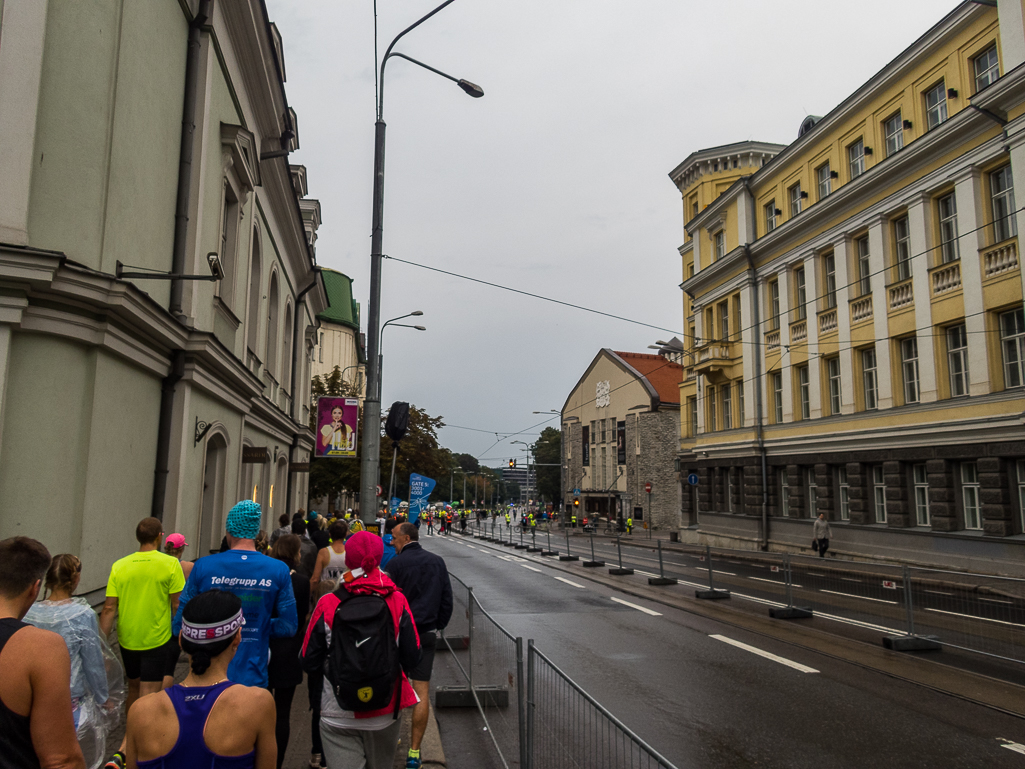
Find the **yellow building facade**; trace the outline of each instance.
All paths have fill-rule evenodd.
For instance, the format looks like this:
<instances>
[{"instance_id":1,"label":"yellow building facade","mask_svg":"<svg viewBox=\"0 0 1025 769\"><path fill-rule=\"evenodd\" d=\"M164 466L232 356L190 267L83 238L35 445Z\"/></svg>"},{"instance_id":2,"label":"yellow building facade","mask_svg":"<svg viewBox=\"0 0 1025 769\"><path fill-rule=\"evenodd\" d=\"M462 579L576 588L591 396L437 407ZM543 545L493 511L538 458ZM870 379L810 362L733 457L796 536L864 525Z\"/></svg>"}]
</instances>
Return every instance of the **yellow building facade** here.
<instances>
[{"instance_id":1,"label":"yellow building facade","mask_svg":"<svg viewBox=\"0 0 1025 769\"><path fill-rule=\"evenodd\" d=\"M1025 190L1025 25L1021 0L1002 0L997 4L962 3L826 116L806 118L790 146L745 142L695 152L669 174L682 195L686 241L681 245L685 342L680 454L686 538L774 550L809 547L812 519L823 512L835 527L832 548L852 557L883 558L1019 573L1025 570L1025 324L1018 232L1025 230L1021 200Z\"/></svg>"}]
</instances>

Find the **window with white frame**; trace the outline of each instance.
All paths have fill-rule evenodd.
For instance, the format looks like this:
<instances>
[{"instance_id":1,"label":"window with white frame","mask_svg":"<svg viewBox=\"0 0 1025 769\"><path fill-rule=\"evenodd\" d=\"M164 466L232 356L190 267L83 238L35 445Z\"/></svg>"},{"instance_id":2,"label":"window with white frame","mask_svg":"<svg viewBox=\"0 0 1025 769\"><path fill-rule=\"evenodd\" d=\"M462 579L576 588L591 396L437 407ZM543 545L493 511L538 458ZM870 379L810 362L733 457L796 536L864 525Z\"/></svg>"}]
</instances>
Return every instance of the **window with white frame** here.
<instances>
[{"instance_id":1,"label":"window with white frame","mask_svg":"<svg viewBox=\"0 0 1025 769\"><path fill-rule=\"evenodd\" d=\"M797 368L800 405L802 419L806 420L810 418L810 398L809 375L809 369L806 364Z\"/></svg>"},{"instance_id":2,"label":"window with white frame","mask_svg":"<svg viewBox=\"0 0 1025 769\"><path fill-rule=\"evenodd\" d=\"M953 192L938 199L938 216L939 222L941 255L943 263L947 263L957 260L959 255L956 198Z\"/></svg>"},{"instance_id":3,"label":"window with white frame","mask_svg":"<svg viewBox=\"0 0 1025 769\"><path fill-rule=\"evenodd\" d=\"M688 402L690 419L691 433L691 437L697 437L698 433L698 401L696 397L689 397Z\"/></svg>"},{"instance_id":4,"label":"window with white frame","mask_svg":"<svg viewBox=\"0 0 1025 769\"><path fill-rule=\"evenodd\" d=\"M925 95L925 101L927 124L927 130L930 130L946 121L948 116L947 105L947 96L945 82L942 80L927 91Z\"/></svg>"},{"instance_id":5,"label":"window with white frame","mask_svg":"<svg viewBox=\"0 0 1025 769\"><path fill-rule=\"evenodd\" d=\"M781 514L788 517L790 513L790 493L788 472L786 468L780 468L781 496Z\"/></svg>"},{"instance_id":6,"label":"window with white frame","mask_svg":"<svg viewBox=\"0 0 1025 769\"><path fill-rule=\"evenodd\" d=\"M887 523L886 491L883 468L882 464L871 467L872 479L873 503L875 523Z\"/></svg>"},{"instance_id":7,"label":"window with white frame","mask_svg":"<svg viewBox=\"0 0 1025 769\"><path fill-rule=\"evenodd\" d=\"M859 292L859 296L868 296L871 292L871 272L868 236L856 239L855 243L857 263Z\"/></svg>"},{"instance_id":8,"label":"window with white frame","mask_svg":"<svg viewBox=\"0 0 1025 769\"><path fill-rule=\"evenodd\" d=\"M769 282L768 286L770 315L770 328L774 330L780 328L780 296L778 279Z\"/></svg>"},{"instance_id":9,"label":"window with white frame","mask_svg":"<svg viewBox=\"0 0 1025 769\"><path fill-rule=\"evenodd\" d=\"M978 474L976 462L962 462L960 465L962 492L962 498L964 513L964 525L966 530L982 530Z\"/></svg>"},{"instance_id":10,"label":"window with white frame","mask_svg":"<svg viewBox=\"0 0 1025 769\"><path fill-rule=\"evenodd\" d=\"M717 409L716 388L710 385L706 390L706 400L708 412L706 418L706 424L709 431L715 431L717 427L716 415Z\"/></svg>"},{"instance_id":11,"label":"window with white frame","mask_svg":"<svg viewBox=\"0 0 1025 769\"><path fill-rule=\"evenodd\" d=\"M841 521L847 521L850 519L850 488L848 480L847 470L845 466L839 466L837 474L839 497L839 511Z\"/></svg>"},{"instance_id":12,"label":"window with white frame","mask_svg":"<svg viewBox=\"0 0 1025 769\"><path fill-rule=\"evenodd\" d=\"M774 411L774 421L777 425L783 423L783 400L782 377L782 373L775 373L771 375L771 381L773 393Z\"/></svg>"},{"instance_id":13,"label":"window with white frame","mask_svg":"<svg viewBox=\"0 0 1025 769\"><path fill-rule=\"evenodd\" d=\"M850 181L861 175L865 172L865 149L863 139L859 139L847 147L847 153Z\"/></svg>"},{"instance_id":14,"label":"window with white frame","mask_svg":"<svg viewBox=\"0 0 1025 769\"><path fill-rule=\"evenodd\" d=\"M745 411L744 388L744 383L742 379L737 381L736 385L738 398L738 426L743 427L745 423Z\"/></svg>"},{"instance_id":15,"label":"window with white frame","mask_svg":"<svg viewBox=\"0 0 1025 769\"><path fill-rule=\"evenodd\" d=\"M910 238L908 217L904 216L894 221L894 254L898 282L911 278L911 261Z\"/></svg>"},{"instance_id":16,"label":"window with white frame","mask_svg":"<svg viewBox=\"0 0 1025 769\"><path fill-rule=\"evenodd\" d=\"M1004 384L1006 388L1019 387L1025 385L1025 311L1018 309L1000 314L1000 323L1001 345L1004 374Z\"/></svg>"},{"instance_id":17,"label":"window with white frame","mask_svg":"<svg viewBox=\"0 0 1025 769\"><path fill-rule=\"evenodd\" d=\"M947 346L948 371L949 375L951 397L963 396L968 394L968 367L966 330L964 324L947 328L945 334Z\"/></svg>"},{"instance_id":18,"label":"window with white frame","mask_svg":"<svg viewBox=\"0 0 1025 769\"><path fill-rule=\"evenodd\" d=\"M919 526L930 526L929 499L929 488L928 477L925 463L921 463L913 465L913 474L914 494L916 514L916 524Z\"/></svg>"},{"instance_id":19,"label":"window with white frame","mask_svg":"<svg viewBox=\"0 0 1025 769\"><path fill-rule=\"evenodd\" d=\"M832 178L830 164L831 163L827 162L816 169L816 178L817 184L818 200L822 200L831 193L831 188Z\"/></svg>"},{"instance_id":20,"label":"window with white frame","mask_svg":"<svg viewBox=\"0 0 1025 769\"><path fill-rule=\"evenodd\" d=\"M861 351L861 359L863 379L864 399L865 410L875 410L878 406L878 386L876 356L876 352L874 347Z\"/></svg>"},{"instance_id":21,"label":"window with white frame","mask_svg":"<svg viewBox=\"0 0 1025 769\"><path fill-rule=\"evenodd\" d=\"M729 337L729 304L727 300L718 305L719 312L720 340L723 341L728 341Z\"/></svg>"},{"instance_id":22,"label":"window with white frame","mask_svg":"<svg viewBox=\"0 0 1025 769\"><path fill-rule=\"evenodd\" d=\"M834 357L827 360L827 372L829 388L830 404L830 414L837 415L841 413L841 383L840 362L838 357Z\"/></svg>"},{"instance_id":23,"label":"window with white frame","mask_svg":"<svg viewBox=\"0 0 1025 769\"><path fill-rule=\"evenodd\" d=\"M725 254L725 239L724 232L720 231L714 234L714 246L715 260L717 261L723 258Z\"/></svg>"},{"instance_id":24,"label":"window with white frame","mask_svg":"<svg viewBox=\"0 0 1025 769\"><path fill-rule=\"evenodd\" d=\"M799 182L789 188L789 208L790 206L789 216L792 218L798 215L802 209L802 194L801 185Z\"/></svg>"},{"instance_id":25,"label":"window with white frame","mask_svg":"<svg viewBox=\"0 0 1025 769\"><path fill-rule=\"evenodd\" d=\"M805 269L802 265L794 270L795 297L796 307L795 305L796 317L799 321L806 318L807 312L806 307L807 301L807 297L805 275Z\"/></svg>"},{"instance_id":26,"label":"window with white frame","mask_svg":"<svg viewBox=\"0 0 1025 769\"><path fill-rule=\"evenodd\" d=\"M224 179L224 193L221 216L222 215L219 258L224 276L216 285L217 296L230 308L235 308L235 282L237 267L238 236L240 228L240 209L238 197L229 181Z\"/></svg>"},{"instance_id":27,"label":"window with white frame","mask_svg":"<svg viewBox=\"0 0 1025 769\"><path fill-rule=\"evenodd\" d=\"M597 438L597 429L596 431L597 423L593 419L590 423L590 428L589 433L591 446L592 445L596 444Z\"/></svg>"},{"instance_id":28,"label":"window with white frame","mask_svg":"<svg viewBox=\"0 0 1025 769\"><path fill-rule=\"evenodd\" d=\"M722 392L722 425L724 430L732 429L732 400L731 385L727 383L721 386Z\"/></svg>"},{"instance_id":29,"label":"window with white frame","mask_svg":"<svg viewBox=\"0 0 1025 769\"><path fill-rule=\"evenodd\" d=\"M765 224L767 234L777 227L777 211L775 201L773 200L764 206Z\"/></svg>"},{"instance_id":30,"label":"window with white frame","mask_svg":"<svg viewBox=\"0 0 1025 769\"><path fill-rule=\"evenodd\" d=\"M810 467L805 468L805 486L807 494L807 508L809 517L814 518L818 516L817 505L817 483L814 468Z\"/></svg>"},{"instance_id":31,"label":"window with white frame","mask_svg":"<svg viewBox=\"0 0 1025 769\"><path fill-rule=\"evenodd\" d=\"M990 188L995 242L1001 242L1017 235L1015 215L1015 203L1011 167L1007 165L990 174Z\"/></svg>"},{"instance_id":32,"label":"window with white frame","mask_svg":"<svg viewBox=\"0 0 1025 769\"><path fill-rule=\"evenodd\" d=\"M883 122L883 127L885 140L886 156L889 157L904 147L903 125L901 111L899 111Z\"/></svg>"},{"instance_id":33,"label":"window with white frame","mask_svg":"<svg viewBox=\"0 0 1025 769\"><path fill-rule=\"evenodd\" d=\"M976 93L994 82L999 78L999 63L995 43L973 59L973 65Z\"/></svg>"},{"instance_id":34,"label":"window with white frame","mask_svg":"<svg viewBox=\"0 0 1025 769\"><path fill-rule=\"evenodd\" d=\"M835 308L837 303L836 288L835 259L833 253L825 254L822 258L826 304L827 309Z\"/></svg>"},{"instance_id":35,"label":"window with white frame","mask_svg":"<svg viewBox=\"0 0 1025 769\"><path fill-rule=\"evenodd\" d=\"M917 342L916 336L900 340L900 345L904 392L904 399L906 404L918 403L920 398L919 365Z\"/></svg>"}]
</instances>

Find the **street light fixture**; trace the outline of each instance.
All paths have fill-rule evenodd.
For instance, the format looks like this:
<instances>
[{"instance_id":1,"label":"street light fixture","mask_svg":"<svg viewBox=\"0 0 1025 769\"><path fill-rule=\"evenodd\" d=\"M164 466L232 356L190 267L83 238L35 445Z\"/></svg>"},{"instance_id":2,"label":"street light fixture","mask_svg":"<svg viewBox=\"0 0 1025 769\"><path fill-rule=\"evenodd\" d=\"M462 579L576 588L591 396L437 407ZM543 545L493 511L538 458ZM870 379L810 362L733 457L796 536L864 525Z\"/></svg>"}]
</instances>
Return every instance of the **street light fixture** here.
<instances>
[{"instance_id":1,"label":"street light fixture","mask_svg":"<svg viewBox=\"0 0 1025 769\"><path fill-rule=\"evenodd\" d=\"M393 56L405 59L455 82L464 92L477 99L483 95L483 89L468 81L456 78L393 50L396 44L402 37L455 1L446 0L401 32L390 43L380 64L379 91L375 128L375 137L370 290L367 335L369 344L368 355L367 389L368 393L364 406L364 424L369 427L364 431L363 454L361 459L360 516L366 522L374 521L376 490L379 474L380 429L381 406L380 335L384 328L380 323L383 240L384 168L386 127L383 117L385 70L388 59Z\"/></svg>"},{"instance_id":2,"label":"street light fixture","mask_svg":"<svg viewBox=\"0 0 1025 769\"><path fill-rule=\"evenodd\" d=\"M378 373L377 388L376 392L378 409L378 423L380 419L381 380L380 373L383 369L383 334L386 327L390 326L413 328L420 331L425 331L426 327L419 325L403 324L395 322L405 318L423 316L423 311L417 310L410 313L392 319L385 322L381 328L378 343L377 369ZM364 436L364 446L366 446L366 440L371 432L368 428ZM365 421L365 426L371 422ZM377 433L379 442L379 429Z\"/></svg>"}]
</instances>

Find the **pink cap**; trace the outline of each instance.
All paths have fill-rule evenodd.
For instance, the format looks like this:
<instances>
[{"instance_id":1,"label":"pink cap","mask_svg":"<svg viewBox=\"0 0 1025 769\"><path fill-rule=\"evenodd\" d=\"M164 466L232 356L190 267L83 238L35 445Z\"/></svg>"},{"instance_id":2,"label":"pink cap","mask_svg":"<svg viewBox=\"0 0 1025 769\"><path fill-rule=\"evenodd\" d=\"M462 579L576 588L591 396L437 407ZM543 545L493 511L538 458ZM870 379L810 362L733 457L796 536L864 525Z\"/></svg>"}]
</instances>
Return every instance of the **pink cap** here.
<instances>
[{"instance_id":1,"label":"pink cap","mask_svg":"<svg viewBox=\"0 0 1025 769\"><path fill-rule=\"evenodd\" d=\"M174 533L166 537L166 543L176 550L188 546L183 535L179 533Z\"/></svg>"}]
</instances>

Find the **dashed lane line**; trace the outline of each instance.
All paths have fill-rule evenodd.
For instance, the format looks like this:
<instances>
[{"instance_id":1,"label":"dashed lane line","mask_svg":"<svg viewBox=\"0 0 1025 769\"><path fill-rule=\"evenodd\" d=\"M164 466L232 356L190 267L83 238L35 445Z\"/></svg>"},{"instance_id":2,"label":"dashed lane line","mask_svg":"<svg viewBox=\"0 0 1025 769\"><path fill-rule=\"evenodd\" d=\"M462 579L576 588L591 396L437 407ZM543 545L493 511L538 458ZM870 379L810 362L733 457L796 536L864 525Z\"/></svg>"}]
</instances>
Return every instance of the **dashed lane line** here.
<instances>
[{"instance_id":1,"label":"dashed lane line","mask_svg":"<svg viewBox=\"0 0 1025 769\"><path fill-rule=\"evenodd\" d=\"M1001 746L1008 749L1021 754L1025 755L1025 745L1010 741L1003 738L997 738L1003 742Z\"/></svg>"},{"instance_id":2,"label":"dashed lane line","mask_svg":"<svg viewBox=\"0 0 1025 769\"><path fill-rule=\"evenodd\" d=\"M554 576L555 579L580 589L586 589L585 586L567 579L563 578L564 577Z\"/></svg>"},{"instance_id":3,"label":"dashed lane line","mask_svg":"<svg viewBox=\"0 0 1025 769\"><path fill-rule=\"evenodd\" d=\"M542 570L526 564L521 564L522 567L535 572L541 573L543 571Z\"/></svg>"},{"instance_id":4,"label":"dashed lane line","mask_svg":"<svg viewBox=\"0 0 1025 769\"><path fill-rule=\"evenodd\" d=\"M612 601L632 608L652 616L663 616L662 614L650 609L627 601L613 596L611 599Z\"/></svg>"},{"instance_id":5,"label":"dashed lane line","mask_svg":"<svg viewBox=\"0 0 1025 769\"><path fill-rule=\"evenodd\" d=\"M789 667L804 673L818 673L818 670L802 664L735 640L724 636L715 634L710 637L770 660Z\"/></svg>"},{"instance_id":6,"label":"dashed lane line","mask_svg":"<svg viewBox=\"0 0 1025 769\"><path fill-rule=\"evenodd\" d=\"M858 599L888 604L896 605L898 601L891 601L873 598L829 590L822 589L820 592Z\"/></svg>"},{"instance_id":7,"label":"dashed lane line","mask_svg":"<svg viewBox=\"0 0 1025 769\"><path fill-rule=\"evenodd\" d=\"M1025 624L1011 622L974 615L969 615L956 612L946 611L927 607L925 610L928 611L967 618L975 620L980 620L1015 627L1025 627Z\"/></svg>"},{"instance_id":8,"label":"dashed lane line","mask_svg":"<svg viewBox=\"0 0 1025 769\"><path fill-rule=\"evenodd\" d=\"M765 578L753 577L749 577L749 579L766 582L785 587L785 583L775 580ZM801 588L804 586L797 584L793 584L792 587L797 588Z\"/></svg>"}]
</instances>

